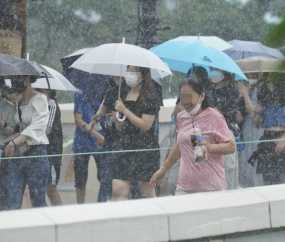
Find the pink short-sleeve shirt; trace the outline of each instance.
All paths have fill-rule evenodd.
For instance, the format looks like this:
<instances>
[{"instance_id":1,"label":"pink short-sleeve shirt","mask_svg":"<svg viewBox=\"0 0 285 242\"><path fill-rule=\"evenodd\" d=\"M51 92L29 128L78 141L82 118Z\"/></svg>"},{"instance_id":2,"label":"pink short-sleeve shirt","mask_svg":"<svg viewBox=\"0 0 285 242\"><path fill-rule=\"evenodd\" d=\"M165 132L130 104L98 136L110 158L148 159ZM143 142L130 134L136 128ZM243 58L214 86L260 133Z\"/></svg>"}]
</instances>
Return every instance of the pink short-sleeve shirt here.
<instances>
[{"instance_id":1,"label":"pink short-sleeve shirt","mask_svg":"<svg viewBox=\"0 0 285 242\"><path fill-rule=\"evenodd\" d=\"M200 129L205 140L211 144L217 144L226 142L232 139L232 138L225 120L223 116L218 112L211 108L207 108L201 113L197 115L189 115L185 110L177 115L177 140L181 154L181 160L179 172L179 177L177 187L184 190L193 191L200 191L223 190L227 189L225 177L225 172L222 155L217 155L208 153L208 162L199 162L196 166L193 158L194 154L194 150L189 133L193 126Z\"/></svg>"}]
</instances>

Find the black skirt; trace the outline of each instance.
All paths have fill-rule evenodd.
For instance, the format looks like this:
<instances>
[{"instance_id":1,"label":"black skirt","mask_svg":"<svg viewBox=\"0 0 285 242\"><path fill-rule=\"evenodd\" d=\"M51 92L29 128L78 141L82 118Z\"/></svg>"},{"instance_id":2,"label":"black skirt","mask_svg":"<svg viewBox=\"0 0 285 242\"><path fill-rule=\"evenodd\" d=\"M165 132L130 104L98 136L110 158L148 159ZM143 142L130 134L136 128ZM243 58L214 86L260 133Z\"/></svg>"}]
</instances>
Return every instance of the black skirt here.
<instances>
[{"instance_id":1,"label":"black skirt","mask_svg":"<svg viewBox=\"0 0 285 242\"><path fill-rule=\"evenodd\" d=\"M160 153L159 149L154 151L146 151L128 152L116 153L116 160L113 171L113 179L117 179L125 181L140 182L149 182L153 174L159 169L160 163ZM154 149L159 148L159 145L155 138L151 139L152 140L148 139L149 143L145 143L145 140L141 140L139 135L137 138L139 139L133 139L125 136L125 138L121 137L120 142L117 143L117 150L131 150L150 149Z\"/></svg>"},{"instance_id":2,"label":"black skirt","mask_svg":"<svg viewBox=\"0 0 285 242\"><path fill-rule=\"evenodd\" d=\"M257 163L257 168L256 173L258 174L262 173L263 174L267 174L269 173L274 174L277 176L285 172L285 154L279 154L275 152L276 143L272 142L262 142L258 144L257 149L249 159L248 161L252 166L256 161ZM276 139L283 135L285 131L267 131L265 130L263 135L261 136L260 140L265 140Z\"/></svg>"}]
</instances>

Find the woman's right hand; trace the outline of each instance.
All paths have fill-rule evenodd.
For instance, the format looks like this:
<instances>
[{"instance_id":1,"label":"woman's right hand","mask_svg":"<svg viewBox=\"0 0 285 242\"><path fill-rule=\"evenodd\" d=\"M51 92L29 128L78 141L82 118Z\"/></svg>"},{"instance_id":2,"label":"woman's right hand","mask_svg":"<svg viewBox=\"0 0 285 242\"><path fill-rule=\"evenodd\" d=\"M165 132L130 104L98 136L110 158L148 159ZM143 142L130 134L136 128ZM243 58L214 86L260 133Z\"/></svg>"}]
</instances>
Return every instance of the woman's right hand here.
<instances>
[{"instance_id":1,"label":"woman's right hand","mask_svg":"<svg viewBox=\"0 0 285 242\"><path fill-rule=\"evenodd\" d=\"M118 118L114 119L117 121L115 121L116 123L116 127L118 130L122 130L122 125L125 123L120 121L119 122Z\"/></svg>"},{"instance_id":2,"label":"woman's right hand","mask_svg":"<svg viewBox=\"0 0 285 242\"><path fill-rule=\"evenodd\" d=\"M157 172L154 173L150 181L150 185L153 187L159 186L161 182L161 181L166 174L167 172L165 170L160 168Z\"/></svg>"}]
</instances>

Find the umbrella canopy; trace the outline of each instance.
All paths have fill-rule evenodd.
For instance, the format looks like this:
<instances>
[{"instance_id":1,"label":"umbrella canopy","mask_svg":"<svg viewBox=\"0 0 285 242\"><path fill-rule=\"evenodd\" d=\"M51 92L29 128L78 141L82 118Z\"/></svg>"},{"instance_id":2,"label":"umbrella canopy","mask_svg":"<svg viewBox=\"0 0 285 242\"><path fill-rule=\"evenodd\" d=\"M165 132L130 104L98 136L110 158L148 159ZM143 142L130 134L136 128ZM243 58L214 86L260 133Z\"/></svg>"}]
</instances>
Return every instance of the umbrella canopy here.
<instances>
[{"instance_id":1,"label":"umbrella canopy","mask_svg":"<svg viewBox=\"0 0 285 242\"><path fill-rule=\"evenodd\" d=\"M95 48L93 48L87 52L71 65L72 68L74 68L91 73L95 73L99 74L117 76L124 76L128 65L132 65L141 67L150 68L152 78L162 78L169 75L172 75L172 73L168 67L154 54L148 50L140 47L128 44L122 43L114 44L105 44Z\"/></svg>"},{"instance_id":2,"label":"umbrella canopy","mask_svg":"<svg viewBox=\"0 0 285 242\"><path fill-rule=\"evenodd\" d=\"M85 48L77 50L60 59L61 63L62 63L63 71L63 75L65 76L69 74L75 69L69 67L80 57L92 48L91 47L89 48Z\"/></svg>"},{"instance_id":3,"label":"umbrella canopy","mask_svg":"<svg viewBox=\"0 0 285 242\"><path fill-rule=\"evenodd\" d=\"M88 48L84 48L77 50L66 56L63 58L69 58L75 56L80 56L84 54L91 49L93 48L91 47L86 47ZM92 47L95 48L97 47Z\"/></svg>"},{"instance_id":4,"label":"umbrella canopy","mask_svg":"<svg viewBox=\"0 0 285 242\"><path fill-rule=\"evenodd\" d=\"M284 59L284 55L277 49L268 47L259 42L246 41L236 40L231 40L233 41L229 41L229 42L233 47L224 51L227 54L233 59L236 60L243 59L255 56L260 56L274 58L280 59Z\"/></svg>"},{"instance_id":5,"label":"umbrella canopy","mask_svg":"<svg viewBox=\"0 0 285 242\"><path fill-rule=\"evenodd\" d=\"M285 73L285 69L281 70L280 71L279 67L283 62L284 64L284 60L280 60L272 58L256 56L254 57L248 58L236 61L237 64L241 69L244 73L251 73L270 72L281 72Z\"/></svg>"},{"instance_id":6,"label":"umbrella canopy","mask_svg":"<svg viewBox=\"0 0 285 242\"><path fill-rule=\"evenodd\" d=\"M166 42L159 45L149 50L154 53L159 57L165 62L166 62L171 70L180 72L187 73L192 66L192 64L196 64L202 66L207 66L212 67L231 73L235 73L235 80L248 80L243 73L237 65L229 56L222 52L210 46L197 41L196 42L182 41L169 41L171 42Z\"/></svg>"},{"instance_id":7,"label":"umbrella canopy","mask_svg":"<svg viewBox=\"0 0 285 242\"><path fill-rule=\"evenodd\" d=\"M137 46L126 44L123 38L123 43L111 44L105 44L92 49L87 52L71 65L71 67L91 73L95 73L99 74L117 76L125 76L128 64L129 65L148 68L150 69L152 78L162 78L169 75L172 75L172 73L166 64L162 62L160 58L148 50ZM120 121L124 121L126 117L120 118L117 111L117 119ZM118 97L120 97L120 85L119 87Z\"/></svg>"},{"instance_id":8,"label":"umbrella canopy","mask_svg":"<svg viewBox=\"0 0 285 242\"><path fill-rule=\"evenodd\" d=\"M194 42L198 41L204 44L206 44L215 48L221 51L228 49L234 46L231 45L231 44L216 36L181 36L176 38L175 38L168 41L183 41Z\"/></svg>"},{"instance_id":9,"label":"umbrella canopy","mask_svg":"<svg viewBox=\"0 0 285 242\"><path fill-rule=\"evenodd\" d=\"M49 78L50 88L51 89L57 90L72 91L77 91L77 89L61 74L55 70L49 67L42 65L42 67L46 69L53 77L54 78ZM34 83L32 83L32 87L35 88L39 88L48 89L48 85L46 79L47 78L40 78Z\"/></svg>"},{"instance_id":10,"label":"umbrella canopy","mask_svg":"<svg viewBox=\"0 0 285 242\"><path fill-rule=\"evenodd\" d=\"M72 53L60 59L63 69L63 73L66 78L77 88L83 91L85 95L89 96L92 100L100 102L105 82L109 77L109 76L102 75L98 74L90 74L84 71L78 70L70 67L73 63L91 48L83 48ZM96 86L96 88L93 87Z\"/></svg>"},{"instance_id":11,"label":"umbrella canopy","mask_svg":"<svg viewBox=\"0 0 285 242\"><path fill-rule=\"evenodd\" d=\"M63 68L63 72L66 78L76 87L84 92L84 94L99 102L100 102L104 86L106 80L110 78L109 76L97 74L90 74L84 71L78 70L70 67L76 60L84 54L91 49L97 47L91 47L89 48L84 48L76 51L60 59ZM161 86L161 82L159 78L155 78L157 79L152 79ZM96 85L96 88L94 88L94 85Z\"/></svg>"},{"instance_id":12,"label":"umbrella canopy","mask_svg":"<svg viewBox=\"0 0 285 242\"><path fill-rule=\"evenodd\" d=\"M44 68L39 64L38 63L19 58L3 54L0 53L0 76L6 76L25 75L41 77L45 77L44 73L46 73L48 77L52 77L52 75Z\"/></svg>"}]
</instances>

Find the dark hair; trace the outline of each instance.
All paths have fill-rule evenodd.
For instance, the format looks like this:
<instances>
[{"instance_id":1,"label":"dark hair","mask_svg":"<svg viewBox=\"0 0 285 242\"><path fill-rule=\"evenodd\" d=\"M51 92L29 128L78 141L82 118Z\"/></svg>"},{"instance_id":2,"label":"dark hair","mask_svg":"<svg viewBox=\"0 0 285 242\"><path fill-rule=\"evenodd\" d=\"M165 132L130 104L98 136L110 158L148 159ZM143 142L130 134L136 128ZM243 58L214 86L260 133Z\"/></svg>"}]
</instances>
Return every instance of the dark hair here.
<instances>
[{"instance_id":1,"label":"dark hair","mask_svg":"<svg viewBox=\"0 0 285 242\"><path fill-rule=\"evenodd\" d=\"M235 75L232 73L228 73L230 72L223 71L224 79L227 83L228 84L235 84Z\"/></svg>"},{"instance_id":2,"label":"dark hair","mask_svg":"<svg viewBox=\"0 0 285 242\"><path fill-rule=\"evenodd\" d=\"M138 105L138 110L141 111L144 109L147 99L151 98L154 89L154 85L151 77L151 73L149 68L139 67L134 66L136 70L140 72L142 77L140 93L137 101ZM125 95L127 95L131 88L128 85L127 87L127 91Z\"/></svg>"},{"instance_id":3,"label":"dark hair","mask_svg":"<svg viewBox=\"0 0 285 242\"><path fill-rule=\"evenodd\" d=\"M260 84L260 86L257 98L262 107L264 107L268 106L273 103L281 107L285 105L285 88L284 84L285 78L285 74L283 73L270 73L270 75L266 73L265 73L262 78L258 81ZM271 79L269 82L269 78Z\"/></svg>"},{"instance_id":4,"label":"dark hair","mask_svg":"<svg viewBox=\"0 0 285 242\"><path fill-rule=\"evenodd\" d=\"M30 76L30 81L28 82L33 83L35 83L36 82L38 77L36 76Z\"/></svg>"},{"instance_id":5,"label":"dark hair","mask_svg":"<svg viewBox=\"0 0 285 242\"><path fill-rule=\"evenodd\" d=\"M5 82L5 78L4 77L0 77L0 88L4 87L6 85Z\"/></svg>"},{"instance_id":6,"label":"dark hair","mask_svg":"<svg viewBox=\"0 0 285 242\"><path fill-rule=\"evenodd\" d=\"M50 89L49 92L48 97L49 95L49 98L53 99L57 104L56 95L56 90L52 89ZM43 93L43 89L39 88L34 89L38 92L39 92Z\"/></svg>"},{"instance_id":7,"label":"dark hair","mask_svg":"<svg viewBox=\"0 0 285 242\"><path fill-rule=\"evenodd\" d=\"M203 93L205 93L205 97L201 105L202 108L205 109L209 107L210 107L210 95L207 90L206 91L205 84L200 77L193 75L195 76L193 76L189 78L184 79L180 85L180 91L183 86L189 86L196 92L200 95Z\"/></svg>"},{"instance_id":8,"label":"dark hair","mask_svg":"<svg viewBox=\"0 0 285 242\"><path fill-rule=\"evenodd\" d=\"M193 73L192 71L192 76L195 76L201 79L201 80L204 84L206 90L210 85L210 81L208 75L208 74L205 68L200 66L194 66ZM190 68L186 76L188 78L189 78L192 68Z\"/></svg>"},{"instance_id":9,"label":"dark hair","mask_svg":"<svg viewBox=\"0 0 285 242\"><path fill-rule=\"evenodd\" d=\"M49 97L55 101L57 104L56 95L56 90L52 89L51 89L49 91Z\"/></svg>"}]
</instances>

